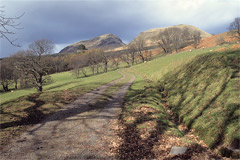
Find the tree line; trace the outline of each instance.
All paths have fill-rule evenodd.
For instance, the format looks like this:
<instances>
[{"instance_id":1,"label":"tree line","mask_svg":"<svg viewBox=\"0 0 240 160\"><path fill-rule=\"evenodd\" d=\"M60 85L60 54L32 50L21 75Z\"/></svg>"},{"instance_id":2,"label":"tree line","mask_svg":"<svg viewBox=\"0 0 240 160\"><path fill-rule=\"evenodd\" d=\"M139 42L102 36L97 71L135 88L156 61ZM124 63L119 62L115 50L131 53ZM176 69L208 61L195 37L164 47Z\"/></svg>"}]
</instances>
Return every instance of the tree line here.
<instances>
[{"instance_id":1,"label":"tree line","mask_svg":"<svg viewBox=\"0 0 240 160\"><path fill-rule=\"evenodd\" d=\"M201 32L196 30L192 32L190 31L188 27L181 28L175 27L170 27L172 28L167 28L163 31L158 34L155 39L159 47L162 48L165 53L170 53L174 51L174 49L176 53L177 51L178 53L179 49L183 48L191 44L193 44L194 48L198 48L197 47L201 40Z\"/></svg>"},{"instance_id":2,"label":"tree line","mask_svg":"<svg viewBox=\"0 0 240 160\"><path fill-rule=\"evenodd\" d=\"M103 49L104 48L96 49L86 50L86 48L80 45L82 49L77 53L73 54L59 55L55 54L55 55L49 54L53 52L54 44L51 40L43 39L34 42L30 44L27 50L23 50L19 51L10 57L0 60L0 70L1 68L0 77L0 83L4 91L9 91L9 86L14 83L15 89L35 87L39 91L43 91L43 84L51 82L50 74L72 70L73 74L78 78L82 76L86 77L89 76L88 70L90 69L91 75L108 72L110 67L113 69L118 69L121 62L126 63L128 67L135 64L146 61L151 59L151 51L144 51L144 43L134 43L134 45L130 45L128 49L119 52Z\"/></svg>"},{"instance_id":3,"label":"tree line","mask_svg":"<svg viewBox=\"0 0 240 160\"><path fill-rule=\"evenodd\" d=\"M143 63L152 59L152 51L146 49L145 39L141 38L138 38L129 44L125 50L116 52L117 51L106 51L106 49L95 49L87 50L86 47L81 44L80 43L79 48L80 52L75 54L61 55L51 55L55 44L51 41L46 39L39 40L32 43L27 50L23 50L16 53L12 56L8 58L1 60L0 82L4 91L9 91L9 85L14 83L15 89L22 88L26 88L35 87L40 93L43 89L43 84L51 82L51 77L47 75L72 70L74 74L78 78L83 75L85 77L89 76L87 73L87 69L91 70L92 75L97 74L104 72L108 72L109 67L116 69L118 69L120 63L125 63L128 67L139 63ZM182 46L184 42L189 40L189 34L186 28L182 31L177 28L170 28L156 36L156 40L159 45L164 51L166 53L171 53L173 48L177 51Z\"/></svg>"}]
</instances>

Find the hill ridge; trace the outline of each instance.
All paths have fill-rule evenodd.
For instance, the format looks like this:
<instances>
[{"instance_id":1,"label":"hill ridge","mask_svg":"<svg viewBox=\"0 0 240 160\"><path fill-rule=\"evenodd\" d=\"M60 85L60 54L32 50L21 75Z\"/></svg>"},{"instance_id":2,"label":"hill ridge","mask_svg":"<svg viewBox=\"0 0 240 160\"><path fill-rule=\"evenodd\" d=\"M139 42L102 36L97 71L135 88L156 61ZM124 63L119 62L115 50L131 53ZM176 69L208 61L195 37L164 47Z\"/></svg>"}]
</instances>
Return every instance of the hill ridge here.
<instances>
[{"instance_id":1,"label":"hill ridge","mask_svg":"<svg viewBox=\"0 0 240 160\"><path fill-rule=\"evenodd\" d=\"M198 31L200 31L202 39L203 38L211 37L212 35L204 31L197 27L191 25L183 24L178 24L180 25L175 25L166 27L158 28L153 28L139 33L136 38L135 38L129 43L133 43L132 42L137 40L137 39L141 38L145 40L147 46L152 46L156 45L154 41L156 35L158 35L158 34L166 29L176 27L182 29L185 27L187 27L191 33L197 30Z\"/></svg>"},{"instance_id":2,"label":"hill ridge","mask_svg":"<svg viewBox=\"0 0 240 160\"><path fill-rule=\"evenodd\" d=\"M59 53L74 53L78 52L78 46L81 44L85 45L87 49L101 48L112 49L120 47L127 45L126 44L122 42L122 40L116 35L112 33L106 33L108 34L104 34L97 37L92 38L92 39L80 41L74 43L62 49Z\"/></svg>"}]
</instances>

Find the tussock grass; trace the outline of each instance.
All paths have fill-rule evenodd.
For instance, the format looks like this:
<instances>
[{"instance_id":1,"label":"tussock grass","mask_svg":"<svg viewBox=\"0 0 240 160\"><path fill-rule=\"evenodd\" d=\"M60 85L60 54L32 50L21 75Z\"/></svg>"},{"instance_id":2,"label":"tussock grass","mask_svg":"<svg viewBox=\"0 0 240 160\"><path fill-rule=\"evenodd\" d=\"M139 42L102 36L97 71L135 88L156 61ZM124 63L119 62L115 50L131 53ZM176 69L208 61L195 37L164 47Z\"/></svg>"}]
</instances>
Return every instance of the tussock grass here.
<instances>
[{"instance_id":1,"label":"tussock grass","mask_svg":"<svg viewBox=\"0 0 240 160\"><path fill-rule=\"evenodd\" d=\"M177 70L169 73L161 80L165 84L165 88L168 92L168 101L171 105L172 109L180 118L180 120L190 128L194 129L197 134L202 138L209 147L215 147L220 144L229 145L234 138L240 139L240 131L238 117L240 116L239 89L239 65L240 51L238 50L209 53L196 57L194 60Z\"/></svg>"},{"instance_id":2,"label":"tussock grass","mask_svg":"<svg viewBox=\"0 0 240 160\"><path fill-rule=\"evenodd\" d=\"M221 48L222 46L205 49L199 49L192 52L183 52L176 54L167 55L146 63L137 65L126 70L134 74L138 77L129 90L122 118L127 125L137 123L137 119L131 118L134 114L134 110L143 106L155 108L161 113L154 119L158 122L165 122L158 125L166 126L160 134L170 131L171 135L183 136L183 133L170 120L172 117L164 110L163 103L167 102L174 114L178 117L180 122L184 124L203 140L211 149L220 146L229 146L234 139L240 139L240 124L239 119L240 115L239 88L240 87L239 78L240 51L231 49L231 45L223 45L226 49L215 52L214 50ZM164 86L164 94L168 96L163 99L160 91L162 86ZM136 129L139 129L144 127L144 124Z\"/></svg>"}]
</instances>

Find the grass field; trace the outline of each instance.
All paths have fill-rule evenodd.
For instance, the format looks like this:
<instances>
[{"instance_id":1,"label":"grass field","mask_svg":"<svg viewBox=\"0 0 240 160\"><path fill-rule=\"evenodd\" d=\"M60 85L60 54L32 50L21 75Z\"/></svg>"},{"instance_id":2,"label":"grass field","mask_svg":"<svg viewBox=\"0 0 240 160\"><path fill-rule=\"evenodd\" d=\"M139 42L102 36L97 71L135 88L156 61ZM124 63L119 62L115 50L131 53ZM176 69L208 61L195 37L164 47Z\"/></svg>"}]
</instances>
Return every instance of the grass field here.
<instances>
[{"instance_id":1,"label":"grass field","mask_svg":"<svg viewBox=\"0 0 240 160\"><path fill-rule=\"evenodd\" d=\"M76 76L74 76L72 71L65 72L59 73L54 74L50 75L52 79L53 82L49 84L43 86L43 91L56 91L65 90L81 86L91 85L95 83L95 84L100 83L98 84L102 84L106 82L109 82L108 79L111 81L111 80L119 78L120 74L117 72L110 72L106 74L102 74L94 75L93 77L91 74L90 70L88 70L87 74L92 76L88 76L90 77L84 77L76 78ZM33 93L37 93L37 90L34 88L28 88L30 89L25 89L13 90L13 92L9 92L3 93L5 92L0 93L0 104L3 104L9 101L11 101L18 98L22 96L25 96Z\"/></svg>"},{"instance_id":2,"label":"grass field","mask_svg":"<svg viewBox=\"0 0 240 160\"><path fill-rule=\"evenodd\" d=\"M192 60L195 56L200 55L204 53L208 52L211 50L215 50L221 47L219 46L220 47L215 47L203 49L198 49L191 51L193 52L185 51L175 54L170 54L153 60L148 62L133 66L134 67L129 68L128 72L130 72L140 76L144 78L149 79L155 81L157 81L162 78L162 76L169 72L170 71L177 69L178 67L187 63ZM227 46L229 45L224 45Z\"/></svg>"},{"instance_id":3,"label":"grass field","mask_svg":"<svg viewBox=\"0 0 240 160\"><path fill-rule=\"evenodd\" d=\"M32 89L28 90L20 90L13 92L9 92L2 95L1 96L2 99L4 96L4 103L1 104L1 112L0 116L1 122L1 130L0 134L1 140L1 145L6 144L13 137L18 135L28 127L39 122L47 116L55 112L60 109L64 105L73 102L76 98L83 94L88 92L102 85L112 81L121 77L122 76L119 72L115 71L111 71L109 72L84 78L77 79L69 72L60 73L52 75L54 83L44 86L44 90L41 94ZM109 92L115 89L112 88ZM15 95L17 96L12 96L11 94ZM118 87L121 85L119 83Z\"/></svg>"}]
</instances>

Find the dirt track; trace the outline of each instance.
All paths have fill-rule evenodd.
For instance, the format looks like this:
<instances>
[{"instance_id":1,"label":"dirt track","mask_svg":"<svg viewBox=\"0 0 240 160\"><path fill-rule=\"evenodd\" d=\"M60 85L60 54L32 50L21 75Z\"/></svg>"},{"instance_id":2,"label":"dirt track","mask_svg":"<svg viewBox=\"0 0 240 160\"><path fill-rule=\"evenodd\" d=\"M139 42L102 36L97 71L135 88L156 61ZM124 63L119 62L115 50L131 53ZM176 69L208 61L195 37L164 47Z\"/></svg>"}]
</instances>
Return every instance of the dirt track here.
<instances>
[{"instance_id":1,"label":"dirt track","mask_svg":"<svg viewBox=\"0 0 240 160\"><path fill-rule=\"evenodd\" d=\"M123 76L122 78L102 86L80 97L73 103L64 107L63 109L57 112L32 128L23 134L16 140L4 149L0 154L0 159L4 160L5 159L23 160L27 159L31 160L44 159L54 159L58 160L69 159L112 159L109 148L110 140L113 135L113 131L111 129L109 124L111 119L117 119L120 111L123 100L128 88L136 78L131 74L131 79L117 90L103 107L98 107L98 100L109 87L125 79L127 73L121 72Z\"/></svg>"}]
</instances>

